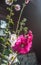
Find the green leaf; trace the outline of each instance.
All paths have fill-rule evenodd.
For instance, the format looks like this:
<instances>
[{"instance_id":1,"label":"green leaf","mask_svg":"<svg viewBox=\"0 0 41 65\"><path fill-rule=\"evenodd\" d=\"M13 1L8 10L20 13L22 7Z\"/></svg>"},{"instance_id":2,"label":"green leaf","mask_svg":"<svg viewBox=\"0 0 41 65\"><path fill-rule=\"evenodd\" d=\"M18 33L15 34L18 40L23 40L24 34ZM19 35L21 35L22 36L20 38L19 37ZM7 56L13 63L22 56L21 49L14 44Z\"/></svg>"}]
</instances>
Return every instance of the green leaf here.
<instances>
[{"instance_id":1,"label":"green leaf","mask_svg":"<svg viewBox=\"0 0 41 65\"><path fill-rule=\"evenodd\" d=\"M22 22L26 22L28 20L25 18L23 18Z\"/></svg>"},{"instance_id":2,"label":"green leaf","mask_svg":"<svg viewBox=\"0 0 41 65\"><path fill-rule=\"evenodd\" d=\"M3 37L0 37L0 42L3 43L5 42L3 41L5 41Z\"/></svg>"},{"instance_id":3,"label":"green leaf","mask_svg":"<svg viewBox=\"0 0 41 65\"><path fill-rule=\"evenodd\" d=\"M7 15L6 19L10 19L10 15Z\"/></svg>"},{"instance_id":4,"label":"green leaf","mask_svg":"<svg viewBox=\"0 0 41 65\"><path fill-rule=\"evenodd\" d=\"M7 49L4 51L4 55L7 55L7 57L10 53L9 49Z\"/></svg>"},{"instance_id":5,"label":"green leaf","mask_svg":"<svg viewBox=\"0 0 41 65\"><path fill-rule=\"evenodd\" d=\"M25 26L25 22L28 20L25 18L23 18L23 19L20 23L21 26Z\"/></svg>"},{"instance_id":6,"label":"green leaf","mask_svg":"<svg viewBox=\"0 0 41 65\"><path fill-rule=\"evenodd\" d=\"M14 14L12 11L11 15L13 16Z\"/></svg>"},{"instance_id":7,"label":"green leaf","mask_svg":"<svg viewBox=\"0 0 41 65\"><path fill-rule=\"evenodd\" d=\"M13 20L11 19L10 18L9 24L14 24Z\"/></svg>"},{"instance_id":8,"label":"green leaf","mask_svg":"<svg viewBox=\"0 0 41 65\"><path fill-rule=\"evenodd\" d=\"M10 43L8 41L4 44L10 46Z\"/></svg>"},{"instance_id":9,"label":"green leaf","mask_svg":"<svg viewBox=\"0 0 41 65\"><path fill-rule=\"evenodd\" d=\"M25 27L23 28L23 29L26 34L28 29L29 28Z\"/></svg>"},{"instance_id":10,"label":"green leaf","mask_svg":"<svg viewBox=\"0 0 41 65\"><path fill-rule=\"evenodd\" d=\"M6 28L4 32L6 34L10 33L9 32L8 28Z\"/></svg>"},{"instance_id":11,"label":"green leaf","mask_svg":"<svg viewBox=\"0 0 41 65\"><path fill-rule=\"evenodd\" d=\"M21 22L20 23L21 26L25 26L25 23Z\"/></svg>"},{"instance_id":12,"label":"green leaf","mask_svg":"<svg viewBox=\"0 0 41 65\"><path fill-rule=\"evenodd\" d=\"M0 65L8 65L4 63L3 63Z\"/></svg>"},{"instance_id":13,"label":"green leaf","mask_svg":"<svg viewBox=\"0 0 41 65\"><path fill-rule=\"evenodd\" d=\"M0 41L4 41L4 38L2 37L0 37Z\"/></svg>"},{"instance_id":14,"label":"green leaf","mask_svg":"<svg viewBox=\"0 0 41 65\"><path fill-rule=\"evenodd\" d=\"M4 60L3 58L2 62L3 64L7 64L7 60Z\"/></svg>"},{"instance_id":15,"label":"green leaf","mask_svg":"<svg viewBox=\"0 0 41 65\"><path fill-rule=\"evenodd\" d=\"M7 7L7 10L11 11L11 8L9 7Z\"/></svg>"},{"instance_id":16,"label":"green leaf","mask_svg":"<svg viewBox=\"0 0 41 65\"><path fill-rule=\"evenodd\" d=\"M3 54L1 54L1 59L7 60L8 58L8 56Z\"/></svg>"},{"instance_id":17,"label":"green leaf","mask_svg":"<svg viewBox=\"0 0 41 65\"><path fill-rule=\"evenodd\" d=\"M26 18L23 18L22 22L24 23L28 20Z\"/></svg>"}]
</instances>

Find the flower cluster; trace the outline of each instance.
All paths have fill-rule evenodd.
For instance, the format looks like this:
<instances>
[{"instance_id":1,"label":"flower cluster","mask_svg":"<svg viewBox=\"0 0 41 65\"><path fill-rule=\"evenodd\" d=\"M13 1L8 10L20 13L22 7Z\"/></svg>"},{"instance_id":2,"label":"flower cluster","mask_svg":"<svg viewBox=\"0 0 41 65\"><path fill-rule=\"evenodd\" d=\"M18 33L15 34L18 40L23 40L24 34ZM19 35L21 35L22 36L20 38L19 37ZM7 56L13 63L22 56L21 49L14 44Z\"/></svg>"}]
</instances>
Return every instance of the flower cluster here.
<instances>
[{"instance_id":1,"label":"flower cluster","mask_svg":"<svg viewBox=\"0 0 41 65\"><path fill-rule=\"evenodd\" d=\"M16 41L15 45L12 46L13 51L16 51L20 54L25 54L29 52L31 47L32 47L32 42L33 36L32 31L29 30L28 34L26 35L22 35L18 36L17 40Z\"/></svg>"},{"instance_id":2,"label":"flower cluster","mask_svg":"<svg viewBox=\"0 0 41 65\"><path fill-rule=\"evenodd\" d=\"M13 9L12 7L15 7L14 8L17 12L18 11L22 10L21 11L20 14L17 24L15 32L13 29L14 34L13 32L13 35L12 32L9 36L10 47L12 51L11 55L10 53L8 59L10 65L11 65L11 64L14 60L14 64L15 62L19 62L17 56L19 54L27 54L30 50L32 46L33 35L31 30L30 29L27 33L28 28L27 30L27 27L25 27L25 22L28 20L25 18L23 18L22 22L21 20L21 16L23 11L25 7L29 2L31 0L26 0L24 1L22 9L20 8L22 7L18 4L15 4L13 5L13 0L5 0L5 3L10 6L11 6L11 7L11 8L6 8L10 11L10 15L7 16L7 18L9 22L9 23L13 24L12 21L13 23L12 15L14 14L12 9ZM22 31L25 32L24 34L20 35L20 34ZM8 27L9 27L9 26L8 25Z\"/></svg>"}]
</instances>

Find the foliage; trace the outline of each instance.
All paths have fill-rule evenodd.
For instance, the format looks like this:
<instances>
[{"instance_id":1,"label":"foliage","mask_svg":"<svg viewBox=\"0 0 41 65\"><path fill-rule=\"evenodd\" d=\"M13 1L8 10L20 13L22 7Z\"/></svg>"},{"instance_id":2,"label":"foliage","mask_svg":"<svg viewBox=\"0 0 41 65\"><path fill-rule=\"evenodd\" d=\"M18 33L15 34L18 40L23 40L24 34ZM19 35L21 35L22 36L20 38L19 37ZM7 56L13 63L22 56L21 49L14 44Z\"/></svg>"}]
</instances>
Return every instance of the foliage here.
<instances>
[{"instance_id":1,"label":"foliage","mask_svg":"<svg viewBox=\"0 0 41 65\"><path fill-rule=\"evenodd\" d=\"M14 15L13 7L14 8L17 6L13 4L9 7L7 7L7 11L9 11L9 13L6 17L7 21L8 21L7 26L4 32L6 33L6 36L4 37L0 37L0 46L1 44L0 50L1 48L0 55L0 65L9 65L8 58L9 54L12 53L11 44L9 41L9 36L11 33L10 26L14 26L15 24L14 20L12 18ZM27 20L25 17L21 20L21 16L26 5L24 2L20 13L20 14L19 18L17 22L16 30L13 29L12 31L14 35L15 33L18 37L19 36L21 32L25 32L23 33L26 34L28 29L29 28L25 27L25 24ZM15 2L17 1L15 0L14 0ZM8 4L8 6L9 6L9 5ZM18 9L17 10L18 12Z\"/></svg>"}]
</instances>

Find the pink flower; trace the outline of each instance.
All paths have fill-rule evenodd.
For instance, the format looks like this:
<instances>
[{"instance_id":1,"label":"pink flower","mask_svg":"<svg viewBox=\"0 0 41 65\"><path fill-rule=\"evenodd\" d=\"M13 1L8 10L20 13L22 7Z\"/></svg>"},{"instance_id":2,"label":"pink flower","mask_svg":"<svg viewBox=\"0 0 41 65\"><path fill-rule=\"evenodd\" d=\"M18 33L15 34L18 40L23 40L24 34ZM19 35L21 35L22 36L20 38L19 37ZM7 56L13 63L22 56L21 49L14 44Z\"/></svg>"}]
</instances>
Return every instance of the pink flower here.
<instances>
[{"instance_id":1,"label":"pink flower","mask_svg":"<svg viewBox=\"0 0 41 65\"><path fill-rule=\"evenodd\" d=\"M25 4L28 4L30 0L25 0Z\"/></svg>"},{"instance_id":2,"label":"pink flower","mask_svg":"<svg viewBox=\"0 0 41 65\"><path fill-rule=\"evenodd\" d=\"M20 5L18 4L15 5L15 10L18 11L20 10Z\"/></svg>"},{"instance_id":3,"label":"pink flower","mask_svg":"<svg viewBox=\"0 0 41 65\"><path fill-rule=\"evenodd\" d=\"M30 29L27 35L27 40L28 46L28 50L29 52L32 45L33 35L31 30Z\"/></svg>"},{"instance_id":4,"label":"pink flower","mask_svg":"<svg viewBox=\"0 0 41 65\"><path fill-rule=\"evenodd\" d=\"M15 45L16 46L12 46L12 48L13 50L18 52L20 54L25 54L29 52L31 47L32 47L32 43L33 35L31 31L29 31L27 35L26 36L26 37L22 35L19 36Z\"/></svg>"}]
</instances>

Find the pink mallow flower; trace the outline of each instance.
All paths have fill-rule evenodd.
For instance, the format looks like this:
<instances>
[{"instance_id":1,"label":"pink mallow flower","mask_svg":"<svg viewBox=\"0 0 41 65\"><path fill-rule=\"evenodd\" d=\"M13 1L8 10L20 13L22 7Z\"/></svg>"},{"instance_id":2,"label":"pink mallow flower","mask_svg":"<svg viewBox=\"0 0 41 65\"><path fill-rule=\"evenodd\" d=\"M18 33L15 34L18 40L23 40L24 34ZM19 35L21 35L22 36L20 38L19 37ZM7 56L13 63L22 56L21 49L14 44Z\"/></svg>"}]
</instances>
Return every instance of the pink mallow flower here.
<instances>
[{"instance_id":1,"label":"pink mallow flower","mask_svg":"<svg viewBox=\"0 0 41 65\"><path fill-rule=\"evenodd\" d=\"M15 5L15 10L18 11L21 9L20 5L18 4Z\"/></svg>"},{"instance_id":2,"label":"pink mallow flower","mask_svg":"<svg viewBox=\"0 0 41 65\"><path fill-rule=\"evenodd\" d=\"M25 0L25 4L28 4L30 0Z\"/></svg>"},{"instance_id":3,"label":"pink mallow flower","mask_svg":"<svg viewBox=\"0 0 41 65\"><path fill-rule=\"evenodd\" d=\"M32 46L32 42L33 36L32 31L29 31L27 35L23 36L25 35L20 35L18 38L16 43L15 46L12 46L12 50L15 51L16 51L20 54L25 54L29 52Z\"/></svg>"}]
</instances>

